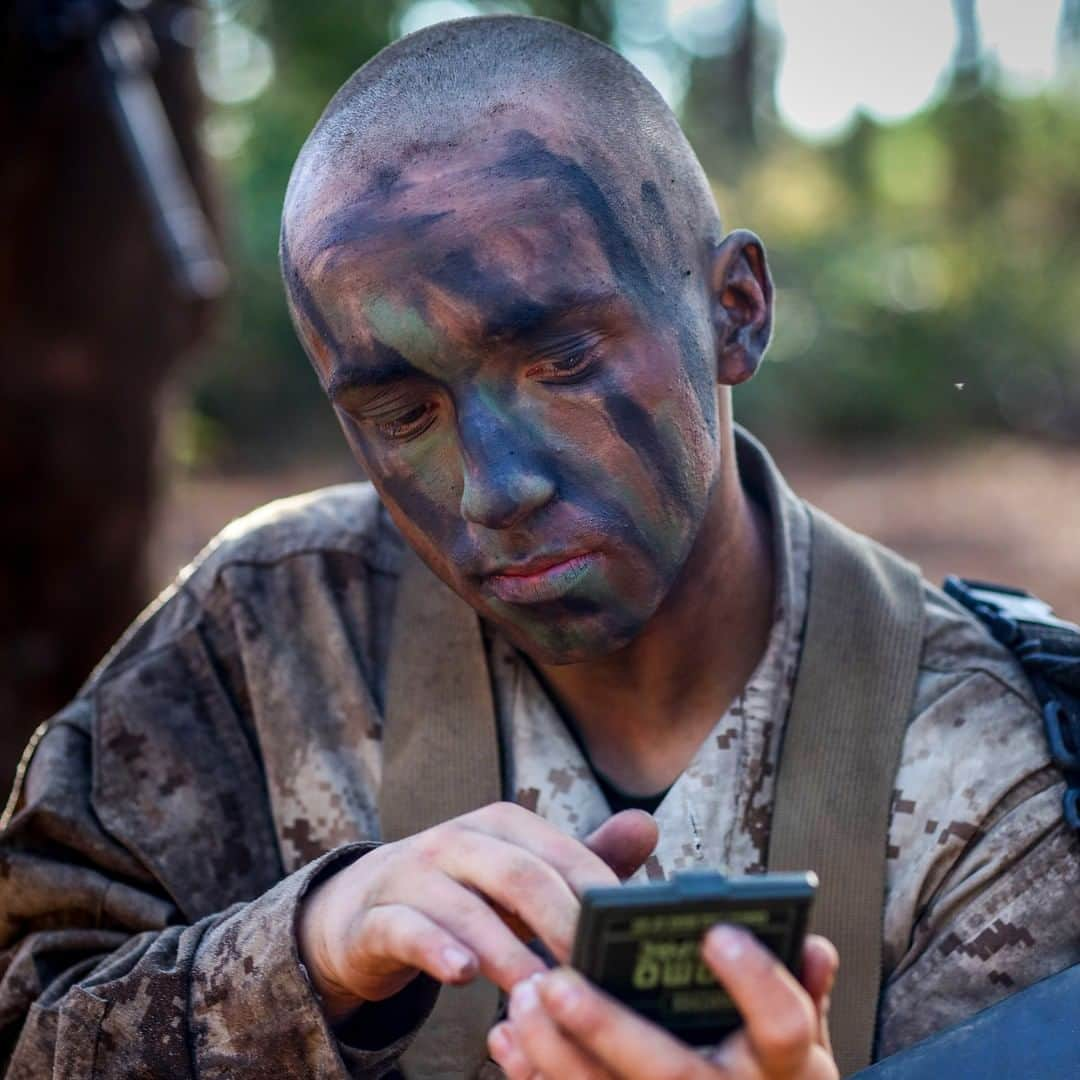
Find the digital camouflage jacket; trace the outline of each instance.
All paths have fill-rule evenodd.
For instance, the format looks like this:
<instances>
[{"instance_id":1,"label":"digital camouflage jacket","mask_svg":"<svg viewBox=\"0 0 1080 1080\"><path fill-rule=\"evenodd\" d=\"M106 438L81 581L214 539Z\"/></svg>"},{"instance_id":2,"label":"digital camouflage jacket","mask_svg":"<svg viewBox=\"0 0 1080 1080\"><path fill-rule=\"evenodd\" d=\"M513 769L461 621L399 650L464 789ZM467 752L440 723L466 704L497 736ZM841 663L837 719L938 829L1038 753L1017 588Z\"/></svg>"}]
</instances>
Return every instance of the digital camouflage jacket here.
<instances>
[{"instance_id":1,"label":"digital camouflage jacket","mask_svg":"<svg viewBox=\"0 0 1080 1080\"><path fill-rule=\"evenodd\" d=\"M294 926L298 903L311 883L377 843L382 702L401 542L368 485L347 485L275 503L228 527L129 632L72 703L40 731L0 842L0 1056L9 1078L374 1077L387 1074L434 1002L434 986L422 978L390 1004L362 1009L354 1030L333 1035L296 954ZM1080 893L1080 850L1060 818L1061 781L1048 760L1037 709L1019 669L967 614L927 585L927 628L915 708L904 747L890 829L884 940L886 971L879 1050L888 1053L1080 959L1075 899ZM772 773L782 727L787 673L720 720L718 737L738 753L713 759L732 776L712 785L698 772L690 781L718 801L727 839L715 851L744 871L767 845ZM535 697L518 718L511 687L514 653L493 634L489 643L501 727L519 755L532 744L546 761L541 773L518 761L521 801L576 811L541 791L545 777L580 775L581 757L560 761L556 737L537 743L546 723ZM806 514L758 445L740 434L741 473L772 513L782 590L791 611L799 610L799 517ZM782 667L798 650L798 619L787 619L768 654ZM582 783L582 811L596 794Z\"/></svg>"}]
</instances>

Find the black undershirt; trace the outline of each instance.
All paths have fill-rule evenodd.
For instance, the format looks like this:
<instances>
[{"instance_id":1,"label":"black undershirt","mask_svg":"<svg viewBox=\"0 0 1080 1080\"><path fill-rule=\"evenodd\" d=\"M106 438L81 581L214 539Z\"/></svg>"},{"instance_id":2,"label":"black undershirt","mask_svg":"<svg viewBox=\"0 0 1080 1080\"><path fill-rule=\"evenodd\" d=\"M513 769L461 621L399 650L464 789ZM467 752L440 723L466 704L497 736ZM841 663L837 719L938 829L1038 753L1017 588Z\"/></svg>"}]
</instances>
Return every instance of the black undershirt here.
<instances>
[{"instance_id":1,"label":"black undershirt","mask_svg":"<svg viewBox=\"0 0 1080 1080\"><path fill-rule=\"evenodd\" d=\"M640 809L650 814L654 814L671 787L666 788L658 793L650 795L635 795L627 793L615 785L592 766L590 761L590 768L613 814L628 809Z\"/></svg>"}]
</instances>

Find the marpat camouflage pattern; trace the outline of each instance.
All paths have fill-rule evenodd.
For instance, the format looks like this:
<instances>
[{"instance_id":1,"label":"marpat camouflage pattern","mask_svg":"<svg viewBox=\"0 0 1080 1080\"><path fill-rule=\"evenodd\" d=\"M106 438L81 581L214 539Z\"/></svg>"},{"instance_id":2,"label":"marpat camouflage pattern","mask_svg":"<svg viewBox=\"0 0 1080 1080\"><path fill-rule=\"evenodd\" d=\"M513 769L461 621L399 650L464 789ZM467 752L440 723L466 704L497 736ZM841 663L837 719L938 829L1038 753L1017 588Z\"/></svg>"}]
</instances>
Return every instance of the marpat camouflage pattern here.
<instances>
[{"instance_id":1,"label":"marpat camouflage pattern","mask_svg":"<svg viewBox=\"0 0 1080 1080\"><path fill-rule=\"evenodd\" d=\"M387 1075L434 1002L432 984L421 978L397 1001L368 1013L362 1030L334 1037L296 954L294 922L299 901L312 882L378 841L381 709L401 541L367 485L345 485L273 504L228 527L121 641L70 706L39 731L0 842L0 1057L11 1080L143 1077L375 1077ZM1061 780L1049 761L1037 708L1018 665L964 611L927 585L928 625L914 710L896 783L889 843L884 943L887 977L880 1016L879 1054L891 1053L1080 958L1080 845L1061 820ZM808 575L807 512L757 445L739 433L743 480L772 513L779 576L774 631L758 669L656 811L663 836L646 878L698 864L733 873L761 870L767 850L776 762L799 654ZM578 836L609 813L581 752L523 660L494 633L489 640L494 687L518 800Z\"/></svg>"}]
</instances>

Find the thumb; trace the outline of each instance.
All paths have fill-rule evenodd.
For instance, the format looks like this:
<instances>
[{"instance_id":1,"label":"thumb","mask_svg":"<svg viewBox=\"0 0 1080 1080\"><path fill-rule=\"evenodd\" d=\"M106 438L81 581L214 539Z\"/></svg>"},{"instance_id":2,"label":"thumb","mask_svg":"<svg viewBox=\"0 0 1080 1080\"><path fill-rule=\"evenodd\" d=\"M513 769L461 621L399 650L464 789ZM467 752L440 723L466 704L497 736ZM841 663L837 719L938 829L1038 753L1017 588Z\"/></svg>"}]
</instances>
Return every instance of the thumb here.
<instances>
[{"instance_id":1,"label":"thumb","mask_svg":"<svg viewBox=\"0 0 1080 1080\"><path fill-rule=\"evenodd\" d=\"M611 867L622 881L628 878L640 867L654 850L658 841L659 833L655 818L641 810L626 810L614 815L585 839L585 845Z\"/></svg>"}]
</instances>

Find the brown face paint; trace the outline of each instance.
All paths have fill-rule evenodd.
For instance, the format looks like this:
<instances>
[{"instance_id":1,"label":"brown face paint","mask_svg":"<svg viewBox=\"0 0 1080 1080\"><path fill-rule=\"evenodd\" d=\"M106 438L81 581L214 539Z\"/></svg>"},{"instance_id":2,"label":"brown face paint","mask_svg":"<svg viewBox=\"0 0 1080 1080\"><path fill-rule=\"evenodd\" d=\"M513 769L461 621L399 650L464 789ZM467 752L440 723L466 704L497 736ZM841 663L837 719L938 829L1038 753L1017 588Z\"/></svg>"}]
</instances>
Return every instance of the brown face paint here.
<instances>
[{"instance_id":1,"label":"brown face paint","mask_svg":"<svg viewBox=\"0 0 1080 1080\"><path fill-rule=\"evenodd\" d=\"M315 224L306 249L323 250L309 289L296 273L288 277L294 306L323 345L309 348L335 404L348 439L405 535L445 581L540 661L568 662L608 653L631 640L655 613L685 564L707 509L718 464L713 372L704 346L708 318L663 284L640 251L629 222L610 196L620 181L520 126L449 162L387 172ZM658 192L645 200L654 221L663 218Z\"/></svg>"}]
</instances>

